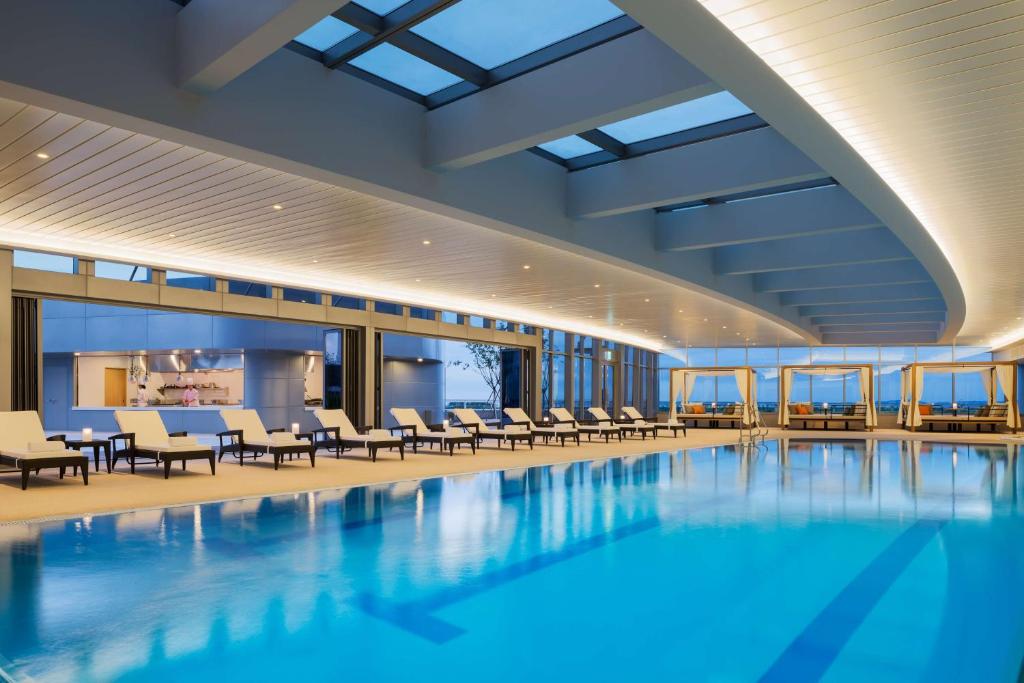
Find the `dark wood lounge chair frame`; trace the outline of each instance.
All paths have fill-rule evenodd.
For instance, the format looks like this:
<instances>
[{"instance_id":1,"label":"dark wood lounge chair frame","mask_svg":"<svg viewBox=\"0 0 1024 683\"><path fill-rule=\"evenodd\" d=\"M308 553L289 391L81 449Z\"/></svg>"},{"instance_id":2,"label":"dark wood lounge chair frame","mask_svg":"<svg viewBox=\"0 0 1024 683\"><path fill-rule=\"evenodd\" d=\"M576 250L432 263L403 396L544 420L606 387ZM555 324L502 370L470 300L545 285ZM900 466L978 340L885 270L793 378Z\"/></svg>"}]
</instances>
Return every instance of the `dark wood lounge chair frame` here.
<instances>
[{"instance_id":1,"label":"dark wood lounge chair frame","mask_svg":"<svg viewBox=\"0 0 1024 683\"><path fill-rule=\"evenodd\" d=\"M404 461L404 440L400 437L384 440L378 440L372 442L345 438L340 435L340 427L321 427L312 431L314 449L323 448L334 451L337 459L347 450L352 450L359 447L366 447L371 461L375 462L377 458L377 453L380 448L399 448L400 458ZM367 434L372 427L366 426L356 427L357 432L361 434ZM316 440L319 435L320 441Z\"/></svg>"},{"instance_id":2,"label":"dark wood lounge chair frame","mask_svg":"<svg viewBox=\"0 0 1024 683\"><path fill-rule=\"evenodd\" d=\"M595 433L600 437L603 435L606 440L606 443L610 443L610 437L613 433L617 433L620 443L623 439L623 429L603 431L585 430L581 427L588 426L596 426L600 427L603 423L607 423L612 426L616 426L614 420L610 419L604 420L593 419L579 420L575 419L569 420L553 420L553 424L570 424L582 434L586 434L588 438L588 442L592 442L592 437Z\"/></svg>"},{"instance_id":3,"label":"dark wood lounge chair frame","mask_svg":"<svg viewBox=\"0 0 1024 683\"><path fill-rule=\"evenodd\" d=\"M633 434L639 433L642 439L645 440L648 433L655 439L657 438L657 428L652 424L639 424L635 421L628 418L613 421L627 437Z\"/></svg>"},{"instance_id":4,"label":"dark wood lounge chair frame","mask_svg":"<svg viewBox=\"0 0 1024 683\"><path fill-rule=\"evenodd\" d=\"M137 460L141 458L158 466L163 463L165 479L169 478L172 465L176 461L181 463L181 468L185 472L187 460L208 460L211 470L211 476L216 474L216 463L215 454L212 448L198 448L194 450L168 451L158 451L136 447L135 441L135 433L118 433L108 438L111 445L111 467L115 470L119 458L124 458L130 463L130 472L134 474ZM172 432L168 436L174 437L187 436L187 432Z\"/></svg>"},{"instance_id":5,"label":"dark wood lounge chair frame","mask_svg":"<svg viewBox=\"0 0 1024 683\"><path fill-rule=\"evenodd\" d=\"M7 471L19 471L21 476L21 490L27 490L30 476L33 471L37 474L43 469L58 468L60 480L64 478L69 462L72 458L65 454L48 458L22 458L12 455L7 455L0 453L0 463L9 465L13 468ZM89 459L87 455L80 454L83 461L81 465L69 464L73 469L73 476L77 476L78 467L82 468L83 485L88 485L88 469ZM65 434L49 436L46 441L58 441L62 443L66 440Z\"/></svg>"},{"instance_id":6,"label":"dark wood lounge chair frame","mask_svg":"<svg viewBox=\"0 0 1024 683\"><path fill-rule=\"evenodd\" d=\"M305 454L309 456L311 467L315 467L315 454L316 446L312 434L300 434L296 437L308 437L309 444L269 445L246 444L243 435L243 430L227 430L216 434L219 440L218 463L225 454L231 454L238 460L240 466L244 466L244 459L248 452L254 460L269 452L272 456L275 470L278 470L286 455L291 460L293 456ZM267 429L267 434L285 432L284 428Z\"/></svg>"},{"instance_id":7,"label":"dark wood lounge chair frame","mask_svg":"<svg viewBox=\"0 0 1024 683\"><path fill-rule=\"evenodd\" d=\"M429 431L425 434L419 433L417 425L398 425L390 428L392 435L398 430L404 442L412 445L413 453L418 453L417 447L420 442L432 445L437 442L443 448L446 441L450 456L454 456L454 449L457 444L469 444L473 453L476 453L477 439L471 434L451 436L446 433L442 424L427 425Z\"/></svg>"},{"instance_id":8,"label":"dark wood lounge chair frame","mask_svg":"<svg viewBox=\"0 0 1024 683\"><path fill-rule=\"evenodd\" d=\"M531 431L495 433L481 430L481 425L477 423L471 423L469 424L461 423L460 426L468 430L473 437L474 435L478 447L480 446L483 439L492 439L497 441L497 445L500 450L502 442L507 440L511 444L511 448L514 452L517 441L526 441L532 451L535 440Z\"/></svg>"},{"instance_id":9,"label":"dark wood lounge chair frame","mask_svg":"<svg viewBox=\"0 0 1024 683\"><path fill-rule=\"evenodd\" d=\"M539 436L543 438L544 444L548 444L550 439L554 438L559 440L562 447L565 447L566 439L575 440L577 446L581 445L580 434L578 430L553 430L553 425L546 430L542 427L538 429L535 424L525 421L514 421L509 423L510 425L525 427L529 432L533 440L531 440L531 449L533 441Z\"/></svg>"}]
</instances>

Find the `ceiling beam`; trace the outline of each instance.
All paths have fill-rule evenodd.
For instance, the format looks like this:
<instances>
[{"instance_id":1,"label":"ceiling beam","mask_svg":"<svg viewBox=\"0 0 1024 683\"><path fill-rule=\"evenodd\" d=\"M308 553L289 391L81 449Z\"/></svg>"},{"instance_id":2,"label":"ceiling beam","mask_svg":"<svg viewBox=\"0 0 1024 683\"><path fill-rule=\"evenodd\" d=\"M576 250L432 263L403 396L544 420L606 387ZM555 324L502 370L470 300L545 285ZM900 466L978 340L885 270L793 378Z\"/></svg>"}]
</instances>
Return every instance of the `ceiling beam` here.
<instances>
[{"instance_id":1,"label":"ceiling beam","mask_svg":"<svg viewBox=\"0 0 1024 683\"><path fill-rule=\"evenodd\" d=\"M828 345L896 344L932 344L938 342L941 332L923 331L894 331L890 332L876 331L861 332L831 333L822 335L822 343Z\"/></svg>"},{"instance_id":2,"label":"ceiling beam","mask_svg":"<svg viewBox=\"0 0 1024 683\"><path fill-rule=\"evenodd\" d=\"M873 228L855 232L821 235L718 248L714 251L715 271L721 275L737 275L810 268L817 268L853 264L909 260L913 258L911 252L886 228Z\"/></svg>"},{"instance_id":3,"label":"ceiling beam","mask_svg":"<svg viewBox=\"0 0 1024 683\"><path fill-rule=\"evenodd\" d=\"M856 287L785 292L780 295L780 304L787 306L857 303L887 301L942 300L940 291L933 283L915 283L901 286L874 285Z\"/></svg>"},{"instance_id":4,"label":"ceiling beam","mask_svg":"<svg viewBox=\"0 0 1024 683\"><path fill-rule=\"evenodd\" d=\"M946 318L946 311L928 311L915 313L887 313L851 315L847 314L814 316L810 318L810 323L815 326L828 325L840 325L855 326L873 324L881 324L896 325L908 322L918 323L923 322L944 322Z\"/></svg>"},{"instance_id":5,"label":"ceiling beam","mask_svg":"<svg viewBox=\"0 0 1024 683\"><path fill-rule=\"evenodd\" d=\"M348 0L255 0L245 3L244 9L231 0L193 0L178 12L176 17L177 79L182 88L201 94L216 91L279 49L297 35L330 14Z\"/></svg>"},{"instance_id":6,"label":"ceiling beam","mask_svg":"<svg viewBox=\"0 0 1024 683\"><path fill-rule=\"evenodd\" d=\"M363 54L400 33L405 31L457 3L460 0L410 0L384 17L379 31L373 34L357 34L358 40L346 39L323 53L323 64L329 68L335 68Z\"/></svg>"},{"instance_id":7,"label":"ceiling beam","mask_svg":"<svg viewBox=\"0 0 1024 683\"><path fill-rule=\"evenodd\" d=\"M837 266L826 270L814 269L760 273L754 276L754 290L764 293L857 287L868 285L899 285L932 282L930 275L919 263L908 261L858 265Z\"/></svg>"},{"instance_id":8,"label":"ceiling beam","mask_svg":"<svg viewBox=\"0 0 1024 683\"><path fill-rule=\"evenodd\" d=\"M884 314L939 313L945 314L944 301L911 301L909 302L876 302L849 304L815 305L802 306L798 308L799 314L817 321L822 318L844 316L860 316Z\"/></svg>"},{"instance_id":9,"label":"ceiling beam","mask_svg":"<svg viewBox=\"0 0 1024 683\"><path fill-rule=\"evenodd\" d=\"M435 169L449 170L461 168L530 148L536 145L719 91L719 87L649 33L641 30L584 51L428 112L425 116L425 165Z\"/></svg>"},{"instance_id":10,"label":"ceiling beam","mask_svg":"<svg viewBox=\"0 0 1024 683\"><path fill-rule=\"evenodd\" d=\"M709 248L878 227L882 224L842 187L831 186L714 205L689 210L659 213L657 217L656 248L668 251L678 251Z\"/></svg>"},{"instance_id":11,"label":"ceiling beam","mask_svg":"<svg viewBox=\"0 0 1024 683\"><path fill-rule=\"evenodd\" d=\"M577 171L568 176L568 207L571 216L589 218L608 216L787 184L825 178L827 174L772 129L762 128Z\"/></svg>"}]
</instances>

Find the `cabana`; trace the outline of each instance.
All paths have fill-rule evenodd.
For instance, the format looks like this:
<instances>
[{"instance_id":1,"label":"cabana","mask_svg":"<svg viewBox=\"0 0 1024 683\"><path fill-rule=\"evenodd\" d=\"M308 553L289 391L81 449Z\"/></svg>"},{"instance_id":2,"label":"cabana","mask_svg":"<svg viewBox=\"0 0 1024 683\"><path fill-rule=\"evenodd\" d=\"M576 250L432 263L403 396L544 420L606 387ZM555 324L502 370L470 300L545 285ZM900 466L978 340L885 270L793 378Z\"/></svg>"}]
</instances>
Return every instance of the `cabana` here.
<instances>
[{"instance_id":1,"label":"cabana","mask_svg":"<svg viewBox=\"0 0 1024 683\"><path fill-rule=\"evenodd\" d=\"M788 428L792 421L802 422L805 428L809 422L820 422L826 430L832 425L841 425L848 431L852 424L862 423L867 430L872 430L877 424L877 413L874 396L873 367L869 364L830 364L828 365L794 365L782 367L779 382L779 425L784 428ZM841 413L832 413L794 412L794 409L803 404L791 404L790 399L792 391L794 374L813 376L843 376L856 373L859 378L859 389L857 401Z\"/></svg>"},{"instance_id":2,"label":"cabana","mask_svg":"<svg viewBox=\"0 0 1024 683\"><path fill-rule=\"evenodd\" d=\"M680 368L670 370L670 403L669 422L690 420L697 424L705 422L710 426L716 426L721 422L730 422L735 426L738 422L741 427L749 427L760 423L756 393L756 373L751 366L727 367ZM696 379L703 376L720 377L731 377L735 380L739 395L744 401L733 406L727 406L722 413L690 412L688 403L693 392ZM682 412L677 411L677 403L681 398L684 408Z\"/></svg>"},{"instance_id":3,"label":"cabana","mask_svg":"<svg viewBox=\"0 0 1024 683\"><path fill-rule=\"evenodd\" d=\"M979 433L983 425L989 425L993 431L1004 425L1015 434L1021 430L1021 420L1018 405L1018 380L1016 363L1011 361L975 361L944 363L931 362L910 364L903 368L901 377L900 422L904 427L913 431L927 423L932 430L935 423L947 424L952 429L962 429L964 425L975 425ZM987 405L972 414L969 410L954 409L950 414L935 414L929 405L922 408L920 400L924 390L927 375L936 373L951 374L979 373L987 396ZM997 403L998 390L1003 391L1005 403Z\"/></svg>"}]
</instances>

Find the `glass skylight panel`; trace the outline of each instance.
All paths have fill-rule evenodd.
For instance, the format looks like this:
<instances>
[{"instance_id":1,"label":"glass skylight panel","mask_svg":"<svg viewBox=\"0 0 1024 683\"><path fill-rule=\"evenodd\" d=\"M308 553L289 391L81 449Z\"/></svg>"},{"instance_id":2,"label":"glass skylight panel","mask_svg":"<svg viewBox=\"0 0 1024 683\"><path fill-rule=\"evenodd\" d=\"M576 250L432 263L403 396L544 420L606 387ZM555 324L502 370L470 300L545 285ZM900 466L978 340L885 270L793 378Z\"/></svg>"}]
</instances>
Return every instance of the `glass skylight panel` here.
<instances>
[{"instance_id":1,"label":"glass skylight panel","mask_svg":"<svg viewBox=\"0 0 1024 683\"><path fill-rule=\"evenodd\" d=\"M295 38L295 41L322 52L332 47L341 41L357 32L356 28L332 16L328 16L311 27Z\"/></svg>"},{"instance_id":2,"label":"glass skylight panel","mask_svg":"<svg viewBox=\"0 0 1024 683\"><path fill-rule=\"evenodd\" d=\"M575 135L571 135L563 138L538 145L538 147L563 159L570 159L592 153L601 151L601 148Z\"/></svg>"},{"instance_id":3,"label":"glass skylight panel","mask_svg":"<svg viewBox=\"0 0 1024 683\"><path fill-rule=\"evenodd\" d=\"M622 11L607 0L463 0L414 27L410 31L486 69L491 69L592 28L623 15Z\"/></svg>"},{"instance_id":4,"label":"glass skylight panel","mask_svg":"<svg viewBox=\"0 0 1024 683\"><path fill-rule=\"evenodd\" d=\"M601 127L600 130L625 144L629 144L657 137L723 121L753 113L749 108L729 93L724 91Z\"/></svg>"},{"instance_id":5,"label":"glass skylight panel","mask_svg":"<svg viewBox=\"0 0 1024 683\"><path fill-rule=\"evenodd\" d=\"M460 78L417 57L387 43L383 43L350 61L351 65L424 96L460 82Z\"/></svg>"},{"instance_id":6,"label":"glass skylight panel","mask_svg":"<svg viewBox=\"0 0 1024 683\"><path fill-rule=\"evenodd\" d=\"M405 4L409 0L358 0L357 4L379 15L385 15Z\"/></svg>"}]
</instances>

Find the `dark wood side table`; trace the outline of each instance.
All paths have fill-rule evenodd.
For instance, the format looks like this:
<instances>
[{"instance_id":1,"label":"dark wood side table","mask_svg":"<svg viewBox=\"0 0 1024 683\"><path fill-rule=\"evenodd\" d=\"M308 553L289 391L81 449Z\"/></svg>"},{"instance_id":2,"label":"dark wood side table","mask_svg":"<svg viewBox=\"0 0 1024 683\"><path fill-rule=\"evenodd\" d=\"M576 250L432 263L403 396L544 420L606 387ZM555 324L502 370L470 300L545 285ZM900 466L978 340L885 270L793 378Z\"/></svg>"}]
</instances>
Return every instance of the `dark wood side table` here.
<instances>
[{"instance_id":1,"label":"dark wood side table","mask_svg":"<svg viewBox=\"0 0 1024 683\"><path fill-rule=\"evenodd\" d=\"M76 440L68 439L64 442L67 448L81 452L86 448L92 448L95 471L99 472L99 462L101 449L105 461L107 473L111 473L111 453L109 441L105 440Z\"/></svg>"}]
</instances>

